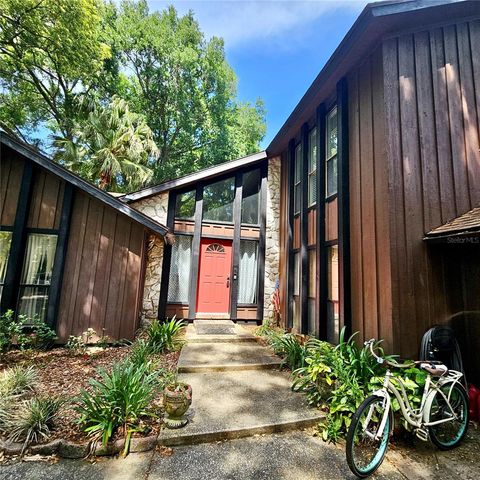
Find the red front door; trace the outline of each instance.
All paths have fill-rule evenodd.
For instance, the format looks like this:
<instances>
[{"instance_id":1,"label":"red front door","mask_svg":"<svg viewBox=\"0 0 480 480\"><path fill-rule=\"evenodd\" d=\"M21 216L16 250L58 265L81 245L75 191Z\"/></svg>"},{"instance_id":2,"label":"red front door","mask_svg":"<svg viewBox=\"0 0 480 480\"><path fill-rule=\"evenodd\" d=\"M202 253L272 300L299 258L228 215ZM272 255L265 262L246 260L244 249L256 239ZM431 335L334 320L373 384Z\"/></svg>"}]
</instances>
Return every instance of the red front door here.
<instances>
[{"instance_id":1,"label":"red front door","mask_svg":"<svg viewBox=\"0 0 480 480\"><path fill-rule=\"evenodd\" d=\"M224 240L202 239L200 249L200 259L197 294L197 313L229 313L230 299L230 276L232 256L232 241Z\"/></svg>"}]
</instances>

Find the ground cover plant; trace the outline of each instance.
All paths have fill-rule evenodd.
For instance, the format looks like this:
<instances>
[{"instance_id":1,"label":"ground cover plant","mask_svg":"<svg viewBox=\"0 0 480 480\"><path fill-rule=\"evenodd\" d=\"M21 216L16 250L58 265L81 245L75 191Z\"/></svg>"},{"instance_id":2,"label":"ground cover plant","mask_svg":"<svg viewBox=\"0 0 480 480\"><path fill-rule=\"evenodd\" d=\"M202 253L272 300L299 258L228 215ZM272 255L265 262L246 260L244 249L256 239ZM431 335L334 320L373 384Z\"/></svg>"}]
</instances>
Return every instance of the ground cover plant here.
<instances>
[{"instance_id":1,"label":"ground cover plant","mask_svg":"<svg viewBox=\"0 0 480 480\"><path fill-rule=\"evenodd\" d=\"M125 452L128 452L131 437L159 433L162 419L162 390L175 374L180 348L183 343L183 323L175 318L167 322L155 324L152 330L148 326L134 343L119 342L108 344L105 330L96 342L97 333L91 329L76 337L70 338L68 346L45 350L38 341L30 342L28 349L17 344L18 327L5 322L8 328L2 331L15 332L8 337L8 343L0 355L0 435L5 439L24 442L25 447L32 443L62 438L74 441L88 441L93 439L105 442L123 438L125 442ZM13 311L8 320L14 318Z\"/></svg>"},{"instance_id":2,"label":"ground cover plant","mask_svg":"<svg viewBox=\"0 0 480 480\"><path fill-rule=\"evenodd\" d=\"M305 394L310 405L325 409L327 413L326 419L320 426L320 432L324 440L335 442L345 436L354 413L363 400L375 390L381 388L385 369L371 355L368 349L355 341L356 333L347 339L343 328L341 332L338 345L335 346L327 342L315 339L309 339L302 345L299 340L295 342L291 334L267 327L263 327L260 333L267 343L271 345L276 353L284 356L285 361L292 369L292 389ZM425 381L426 373L416 368L393 370L393 382L400 374L405 383L409 400L413 408L419 406L421 399L421 391ZM392 404L393 412L398 412L400 407L394 398ZM373 347L382 353L380 341Z\"/></svg>"}]
</instances>

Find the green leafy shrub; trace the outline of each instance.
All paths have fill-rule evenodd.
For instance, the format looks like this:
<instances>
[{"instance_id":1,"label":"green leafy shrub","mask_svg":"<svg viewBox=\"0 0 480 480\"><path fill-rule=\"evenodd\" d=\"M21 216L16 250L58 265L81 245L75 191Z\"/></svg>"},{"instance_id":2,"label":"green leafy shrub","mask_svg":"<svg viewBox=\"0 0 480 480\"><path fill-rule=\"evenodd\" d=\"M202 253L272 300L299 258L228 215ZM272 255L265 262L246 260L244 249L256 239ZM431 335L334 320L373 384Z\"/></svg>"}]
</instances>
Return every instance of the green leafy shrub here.
<instances>
[{"instance_id":1,"label":"green leafy shrub","mask_svg":"<svg viewBox=\"0 0 480 480\"><path fill-rule=\"evenodd\" d=\"M164 322L161 322L157 320L152 321L146 330L146 337L149 344L155 353L161 353L167 351L173 352L179 350L184 343L183 334L184 327L186 326L186 322L182 320L179 320L174 317L173 318Z\"/></svg>"},{"instance_id":2,"label":"green leafy shrub","mask_svg":"<svg viewBox=\"0 0 480 480\"><path fill-rule=\"evenodd\" d=\"M16 338L21 332L21 326L17 322L13 310L8 310L0 316L0 353L6 351L13 346L13 344Z\"/></svg>"},{"instance_id":3,"label":"green leafy shrub","mask_svg":"<svg viewBox=\"0 0 480 480\"><path fill-rule=\"evenodd\" d=\"M101 439L105 446L117 429L122 428L125 440L124 454L128 453L131 435L136 431L140 431L139 422L142 417L156 416L152 403L159 387L157 373L149 371L148 365L135 365L129 358L122 362L114 365L110 373L100 368L98 372L101 379L89 379L90 391L83 390L80 394L78 400L77 410L80 415L79 423L84 431L97 441Z\"/></svg>"},{"instance_id":4,"label":"green leafy shrub","mask_svg":"<svg viewBox=\"0 0 480 480\"><path fill-rule=\"evenodd\" d=\"M20 348L23 349L46 350L52 348L57 337L55 331L48 326L45 322L37 317L29 318L23 315L18 315L18 322L22 331L17 336L17 343Z\"/></svg>"},{"instance_id":5,"label":"green leafy shrub","mask_svg":"<svg viewBox=\"0 0 480 480\"><path fill-rule=\"evenodd\" d=\"M352 415L364 399L375 390L381 388L383 381L385 370L370 353L368 348L358 346L355 342L355 334L345 341L345 329L342 329L338 345L334 347L326 342L311 340L305 346L305 365L293 372L294 379L292 389L306 393L308 401L313 405L328 407L327 417L322 425L322 437L326 440L335 442L345 434L351 422ZM410 369L394 371L394 376L401 376L406 383L409 400L413 405L418 406L420 402L420 392L425 380L425 373L415 368ZM391 405L395 412L399 409L398 401L394 400ZM378 341L374 347L384 355Z\"/></svg>"},{"instance_id":6,"label":"green leafy shrub","mask_svg":"<svg viewBox=\"0 0 480 480\"><path fill-rule=\"evenodd\" d=\"M24 442L24 446L23 450L30 444L48 438L53 422L54 418L63 402L61 399L49 397L43 398L34 397L11 405L7 414L4 415L1 422L1 427L8 435L9 440L15 442Z\"/></svg>"},{"instance_id":7,"label":"green leafy shrub","mask_svg":"<svg viewBox=\"0 0 480 480\"><path fill-rule=\"evenodd\" d=\"M154 350L148 341L144 339L137 339L132 345L131 351L129 356L132 363L137 366L141 366L146 364L151 361L151 357L154 352Z\"/></svg>"},{"instance_id":8,"label":"green leafy shrub","mask_svg":"<svg viewBox=\"0 0 480 480\"><path fill-rule=\"evenodd\" d=\"M0 399L7 396L19 395L29 390L32 390L35 382L37 378L37 374L33 366L24 367L22 366L16 365L1 372L0 377Z\"/></svg>"},{"instance_id":9,"label":"green leafy shrub","mask_svg":"<svg viewBox=\"0 0 480 480\"><path fill-rule=\"evenodd\" d=\"M306 347L302 345L298 337L293 334L288 333L286 334L269 334L268 341L272 347L275 353L283 358L282 364L286 364L293 370L304 366L307 353Z\"/></svg>"}]
</instances>

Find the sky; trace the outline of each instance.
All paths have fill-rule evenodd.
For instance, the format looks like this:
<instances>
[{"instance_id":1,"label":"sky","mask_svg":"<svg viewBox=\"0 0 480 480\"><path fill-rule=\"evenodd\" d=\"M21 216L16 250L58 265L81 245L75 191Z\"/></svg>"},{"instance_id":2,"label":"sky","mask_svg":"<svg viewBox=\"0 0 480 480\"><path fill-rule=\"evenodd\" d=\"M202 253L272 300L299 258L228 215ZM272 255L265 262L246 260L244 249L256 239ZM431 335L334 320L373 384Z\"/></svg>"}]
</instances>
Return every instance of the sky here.
<instances>
[{"instance_id":1,"label":"sky","mask_svg":"<svg viewBox=\"0 0 480 480\"><path fill-rule=\"evenodd\" d=\"M224 37L227 60L238 76L238 100L254 102L259 96L264 100L267 112L267 133L262 143L262 148L266 148L349 29L367 2L363 0L283 0L279 1L261 0L178 0L174 1L148 0L150 10L161 10L172 3L181 15L192 9L207 39L213 36Z\"/></svg>"}]
</instances>

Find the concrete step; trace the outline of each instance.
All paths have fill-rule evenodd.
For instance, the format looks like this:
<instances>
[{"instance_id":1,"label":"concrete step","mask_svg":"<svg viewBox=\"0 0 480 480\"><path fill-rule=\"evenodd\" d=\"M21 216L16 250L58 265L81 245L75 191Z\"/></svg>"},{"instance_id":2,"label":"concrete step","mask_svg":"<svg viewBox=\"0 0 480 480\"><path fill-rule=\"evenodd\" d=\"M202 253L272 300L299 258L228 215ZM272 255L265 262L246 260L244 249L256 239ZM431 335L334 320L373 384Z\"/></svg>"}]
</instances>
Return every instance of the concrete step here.
<instances>
[{"instance_id":1,"label":"concrete step","mask_svg":"<svg viewBox=\"0 0 480 480\"><path fill-rule=\"evenodd\" d=\"M196 372L213 371L236 370L256 370L278 368L281 363L281 359L273 354L270 349L261 345L256 342L241 342L231 343L227 342L215 343L188 343L182 349L179 359L178 366L179 372Z\"/></svg>"},{"instance_id":2,"label":"concrete step","mask_svg":"<svg viewBox=\"0 0 480 480\"><path fill-rule=\"evenodd\" d=\"M260 340L254 335L247 329L238 324L236 324L231 321L225 321L217 320L213 321L195 320L193 324L188 325L186 333L186 339L188 343L233 343L256 342ZM225 332L229 331L234 333L212 334L202 333L198 333L208 331L201 326L205 324L214 327L218 325L219 328ZM214 328L210 331L214 332L218 330ZM200 329L196 327L200 325ZM224 331L223 327L227 327Z\"/></svg>"},{"instance_id":3,"label":"concrete step","mask_svg":"<svg viewBox=\"0 0 480 480\"><path fill-rule=\"evenodd\" d=\"M302 429L316 425L324 416L323 412L308 406L304 395L291 391L290 373L273 370L269 371L235 371L180 374L180 379L192 386L193 396L192 406L187 414L189 422L185 427L177 430L162 429L159 439L160 444L168 446L194 444L251 436L261 434Z\"/></svg>"}]
</instances>

